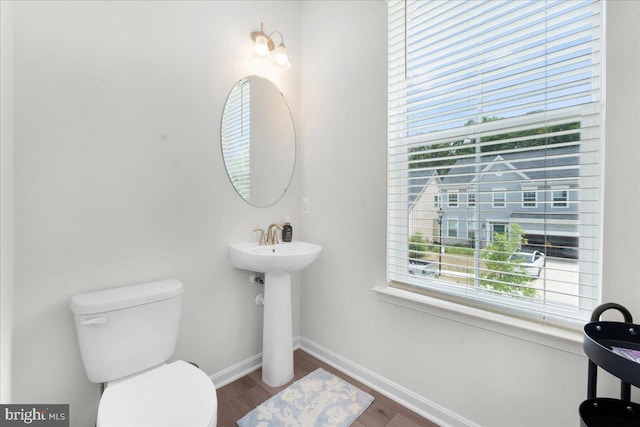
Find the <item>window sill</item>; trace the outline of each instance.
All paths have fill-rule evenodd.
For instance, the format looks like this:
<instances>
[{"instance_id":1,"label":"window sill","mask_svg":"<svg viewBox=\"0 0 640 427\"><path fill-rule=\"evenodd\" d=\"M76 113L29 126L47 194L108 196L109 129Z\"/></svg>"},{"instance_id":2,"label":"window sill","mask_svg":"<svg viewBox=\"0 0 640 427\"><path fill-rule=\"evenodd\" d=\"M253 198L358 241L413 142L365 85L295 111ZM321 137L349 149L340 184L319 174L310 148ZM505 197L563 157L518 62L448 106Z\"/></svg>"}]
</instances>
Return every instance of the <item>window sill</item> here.
<instances>
[{"instance_id":1,"label":"window sill","mask_svg":"<svg viewBox=\"0 0 640 427\"><path fill-rule=\"evenodd\" d=\"M581 333L556 328L491 312L439 299L385 286L377 286L371 289L377 293L379 300L426 313L435 316L487 330L511 337L579 355L585 356L582 348L583 338Z\"/></svg>"}]
</instances>

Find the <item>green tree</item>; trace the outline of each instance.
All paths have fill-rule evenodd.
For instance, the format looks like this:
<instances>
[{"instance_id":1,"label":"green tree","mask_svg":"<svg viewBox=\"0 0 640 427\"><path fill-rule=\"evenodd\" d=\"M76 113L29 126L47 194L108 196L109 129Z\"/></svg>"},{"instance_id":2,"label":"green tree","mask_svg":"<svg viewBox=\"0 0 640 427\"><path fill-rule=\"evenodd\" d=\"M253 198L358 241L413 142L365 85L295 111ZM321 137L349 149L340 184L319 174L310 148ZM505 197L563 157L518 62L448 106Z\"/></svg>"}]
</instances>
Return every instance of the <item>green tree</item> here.
<instances>
[{"instance_id":1,"label":"green tree","mask_svg":"<svg viewBox=\"0 0 640 427\"><path fill-rule=\"evenodd\" d=\"M537 297L537 291L527 286L534 280L526 271L522 264L522 260L516 257L510 258L510 255L519 249L521 245L528 243L524 237L524 232L519 224L511 224L507 232L503 233L493 233L493 240L481 253L481 258L484 260L487 272L483 274L480 282L482 286L504 293L507 293L529 297Z\"/></svg>"}]
</instances>

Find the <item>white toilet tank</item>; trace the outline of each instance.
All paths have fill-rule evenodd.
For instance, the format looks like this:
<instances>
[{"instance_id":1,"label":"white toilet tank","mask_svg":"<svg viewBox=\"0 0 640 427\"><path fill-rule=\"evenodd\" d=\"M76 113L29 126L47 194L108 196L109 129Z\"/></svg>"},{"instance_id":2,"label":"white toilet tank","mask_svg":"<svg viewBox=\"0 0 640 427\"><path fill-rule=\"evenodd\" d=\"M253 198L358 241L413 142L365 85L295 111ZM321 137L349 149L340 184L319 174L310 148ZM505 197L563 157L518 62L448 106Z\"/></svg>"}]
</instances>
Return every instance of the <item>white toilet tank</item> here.
<instances>
[{"instance_id":1,"label":"white toilet tank","mask_svg":"<svg viewBox=\"0 0 640 427\"><path fill-rule=\"evenodd\" d=\"M121 287L76 295L71 298L70 306L74 316L80 351L84 366L89 380L95 383L104 383L125 377L145 370L161 364L168 360L174 352L178 335L183 286L177 279L159 281Z\"/></svg>"}]
</instances>

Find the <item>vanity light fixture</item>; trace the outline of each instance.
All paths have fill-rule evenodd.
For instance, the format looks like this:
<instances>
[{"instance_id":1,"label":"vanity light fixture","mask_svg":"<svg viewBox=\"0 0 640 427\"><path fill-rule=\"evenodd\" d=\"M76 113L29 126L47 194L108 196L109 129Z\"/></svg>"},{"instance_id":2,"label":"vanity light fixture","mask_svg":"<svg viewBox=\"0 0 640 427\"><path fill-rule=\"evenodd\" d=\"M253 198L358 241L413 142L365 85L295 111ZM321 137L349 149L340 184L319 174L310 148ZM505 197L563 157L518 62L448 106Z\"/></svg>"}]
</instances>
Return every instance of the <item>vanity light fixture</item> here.
<instances>
[{"instance_id":1,"label":"vanity light fixture","mask_svg":"<svg viewBox=\"0 0 640 427\"><path fill-rule=\"evenodd\" d=\"M265 58L271 57L271 61L276 68L283 69L289 69L291 65L288 58L286 45L285 47L283 37L280 32L275 31L267 35L264 29L264 24L261 23L260 31L251 32L251 38L254 43L254 52L257 56ZM280 43L277 47L271 37L276 34L280 36Z\"/></svg>"}]
</instances>

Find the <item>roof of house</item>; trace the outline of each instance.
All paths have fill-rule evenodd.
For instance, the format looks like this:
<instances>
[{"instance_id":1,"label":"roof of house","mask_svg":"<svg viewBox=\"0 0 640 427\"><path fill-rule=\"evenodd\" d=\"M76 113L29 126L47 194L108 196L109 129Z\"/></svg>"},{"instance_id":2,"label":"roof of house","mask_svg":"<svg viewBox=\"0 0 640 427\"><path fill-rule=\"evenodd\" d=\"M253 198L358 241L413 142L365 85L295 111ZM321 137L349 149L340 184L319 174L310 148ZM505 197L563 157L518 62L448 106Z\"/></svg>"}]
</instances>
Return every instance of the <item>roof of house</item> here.
<instances>
[{"instance_id":1,"label":"roof of house","mask_svg":"<svg viewBox=\"0 0 640 427\"><path fill-rule=\"evenodd\" d=\"M513 171L523 175L523 179L535 181L554 180L565 178L577 178L579 174L579 145L574 145L558 148L552 148L545 150L530 150L501 154L495 153L480 155L481 172L489 173L496 164L503 164ZM475 157L469 157L458 160L450 169L447 174L440 177L443 185L456 185L473 183L476 174Z\"/></svg>"}]
</instances>

